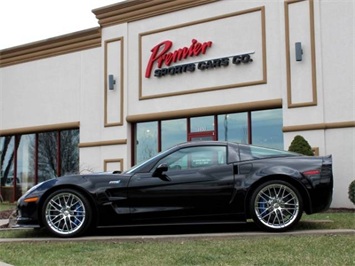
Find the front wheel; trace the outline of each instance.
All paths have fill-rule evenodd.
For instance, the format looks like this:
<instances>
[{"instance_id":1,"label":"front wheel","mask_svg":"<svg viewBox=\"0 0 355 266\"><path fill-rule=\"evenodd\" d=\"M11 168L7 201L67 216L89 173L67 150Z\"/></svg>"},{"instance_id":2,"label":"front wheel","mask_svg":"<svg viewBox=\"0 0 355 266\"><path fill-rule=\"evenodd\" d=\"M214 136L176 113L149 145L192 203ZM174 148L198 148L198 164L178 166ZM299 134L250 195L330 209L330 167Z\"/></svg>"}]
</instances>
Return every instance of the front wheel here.
<instances>
[{"instance_id":1,"label":"front wheel","mask_svg":"<svg viewBox=\"0 0 355 266\"><path fill-rule=\"evenodd\" d=\"M75 237L84 233L91 223L91 211L89 201L80 193L71 189L62 189L50 194L43 206L42 217L44 223L47 229L56 236L65 237Z\"/></svg>"},{"instance_id":2,"label":"front wheel","mask_svg":"<svg viewBox=\"0 0 355 266\"><path fill-rule=\"evenodd\" d=\"M273 181L269 181L257 187L252 195L249 209L254 222L262 229L267 231L280 232L288 230L297 224L301 217L303 212L303 203L299 191L289 183L279 180L275 180Z\"/></svg>"}]
</instances>

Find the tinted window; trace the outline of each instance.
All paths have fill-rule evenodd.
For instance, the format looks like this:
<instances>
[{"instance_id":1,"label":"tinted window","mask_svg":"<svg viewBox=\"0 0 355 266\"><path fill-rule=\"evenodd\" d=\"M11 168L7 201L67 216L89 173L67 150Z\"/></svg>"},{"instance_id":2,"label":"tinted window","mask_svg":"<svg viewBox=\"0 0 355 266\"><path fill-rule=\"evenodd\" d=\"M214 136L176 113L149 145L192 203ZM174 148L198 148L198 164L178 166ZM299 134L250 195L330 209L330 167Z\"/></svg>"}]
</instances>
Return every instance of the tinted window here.
<instances>
[{"instance_id":1,"label":"tinted window","mask_svg":"<svg viewBox=\"0 0 355 266\"><path fill-rule=\"evenodd\" d=\"M163 163L167 164L170 169L175 170L186 169L201 168L219 165L226 164L226 147L222 146L204 146L202 147L193 147L189 148L181 149L167 156L158 162L157 166Z\"/></svg>"},{"instance_id":2,"label":"tinted window","mask_svg":"<svg viewBox=\"0 0 355 266\"><path fill-rule=\"evenodd\" d=\"M261 147L254 146L240 145L239 149L240 157L241 161L250 160L261 159L265 158L278 157L293 156L297 156L297 154L290 152L279 150L272 149Z\"/></svg>"}]
</instances>

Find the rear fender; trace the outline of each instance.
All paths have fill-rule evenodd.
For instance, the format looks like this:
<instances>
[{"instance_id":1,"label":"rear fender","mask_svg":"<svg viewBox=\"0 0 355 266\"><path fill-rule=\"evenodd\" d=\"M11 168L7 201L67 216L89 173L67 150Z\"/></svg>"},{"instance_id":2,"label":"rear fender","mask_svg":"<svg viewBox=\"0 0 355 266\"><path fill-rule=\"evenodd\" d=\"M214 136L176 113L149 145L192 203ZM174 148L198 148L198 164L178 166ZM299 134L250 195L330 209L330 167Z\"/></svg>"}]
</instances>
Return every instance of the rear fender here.
<instances>
[{"instance_id":1,"label":"rear fender","mask_svg":"<svg viewBox=\"0 0 355 266\"><path fill-rule=\"evenodd\" d=\"M256 188L262 184L268 181L275 180L281 180L289 183L295 187L299 192L301 195L303 201L304 207L304 212L309 213L311 209L311 205L310 202L311 202L309 193L305 187L301 182L286 175L269 175L271 176L266 176L261 178L255 182L250 186L246 195L245 205L244 207L247 213L248 218L252 217L250 215L248 206L251 200L252 195Z\"/></svg>"}]
</instances>

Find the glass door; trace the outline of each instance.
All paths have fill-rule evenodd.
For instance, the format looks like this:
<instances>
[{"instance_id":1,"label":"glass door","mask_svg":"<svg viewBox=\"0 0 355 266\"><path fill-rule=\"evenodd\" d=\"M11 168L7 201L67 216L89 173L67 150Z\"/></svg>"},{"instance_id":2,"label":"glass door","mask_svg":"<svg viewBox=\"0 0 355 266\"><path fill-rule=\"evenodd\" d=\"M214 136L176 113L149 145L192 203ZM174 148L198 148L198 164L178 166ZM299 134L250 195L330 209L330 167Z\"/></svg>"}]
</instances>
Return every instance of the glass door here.
<instances>
[{"instance_id":1,"label":"glass door","mask_svg":"<svg viewBox=\"0 0 355 266\"><path fill-rule=\"evenodd\" d=\"M189 123L188 141L200 141L217 140L216 127L217 121L214 116L205 116L201 117L196 117L190 118Z\"/></svg>"}]
</instances>

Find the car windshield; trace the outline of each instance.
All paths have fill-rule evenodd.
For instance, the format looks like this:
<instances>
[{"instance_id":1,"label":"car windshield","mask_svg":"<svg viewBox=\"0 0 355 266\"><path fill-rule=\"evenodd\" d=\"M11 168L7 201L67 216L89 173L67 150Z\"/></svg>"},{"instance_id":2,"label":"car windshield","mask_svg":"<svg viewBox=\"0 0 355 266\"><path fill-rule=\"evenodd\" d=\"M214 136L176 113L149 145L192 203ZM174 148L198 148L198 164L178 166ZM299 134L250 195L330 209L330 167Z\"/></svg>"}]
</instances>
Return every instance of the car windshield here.
<instances>
[{"instance_id":1,"label":"car windshield","mask_svg":"<svg viewBox=\"0 0 355 266\"><path fill-rule=\"evenodd\" d=\"M240 157L242 161L248 160L263 159L265 158L280 157L299 156L299 154L282 150L273 149L269 148L254 146L244 145L240 145L239 148Z\"/></svg>"}]
</instances>

